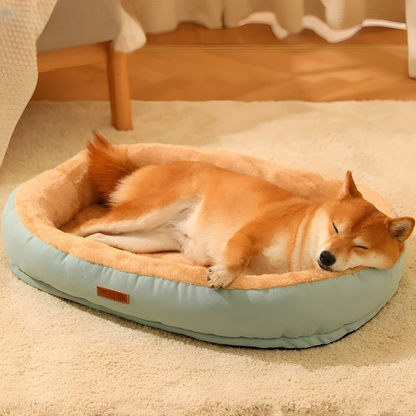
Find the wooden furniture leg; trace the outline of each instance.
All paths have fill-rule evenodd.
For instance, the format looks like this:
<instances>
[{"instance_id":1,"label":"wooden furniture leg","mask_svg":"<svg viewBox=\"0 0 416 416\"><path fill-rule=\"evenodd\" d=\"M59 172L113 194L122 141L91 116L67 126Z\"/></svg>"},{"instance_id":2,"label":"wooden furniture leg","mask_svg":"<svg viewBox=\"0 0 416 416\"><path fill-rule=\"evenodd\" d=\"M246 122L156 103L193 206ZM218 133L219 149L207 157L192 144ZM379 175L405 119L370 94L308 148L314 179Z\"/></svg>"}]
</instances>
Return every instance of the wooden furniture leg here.
<instances>
[{"instance_id":1,"label":"wooden furniture leg","mask_svg":"<svg viewBox=\"0 0 416 416\"><path fill-rule=\"evenodd\" d=\"M108 45L107 58L107 70L112 119L112 125L119 130L132 130L132 117L129 80L127 54L125 53L115 51L114 48L113 41Z\"/></svg>"},{"instance_id":2,"label":"wooden furniture leg","mask_svg":"<svg viewBox=\"0 0 416 416\"><path fill-rule=\"evenodd\" d=\"M112 125L119 130L132 130L132 118L129 83L128 70L127 54L115 51L112 42L105 42L100 43L40 52L37 54L38 62L38 72L44 72L51 71L55 69L72 67L90 64L106 62L108 75L107 79L109 87L111 109Z\"/></svg>"}]
</instances>

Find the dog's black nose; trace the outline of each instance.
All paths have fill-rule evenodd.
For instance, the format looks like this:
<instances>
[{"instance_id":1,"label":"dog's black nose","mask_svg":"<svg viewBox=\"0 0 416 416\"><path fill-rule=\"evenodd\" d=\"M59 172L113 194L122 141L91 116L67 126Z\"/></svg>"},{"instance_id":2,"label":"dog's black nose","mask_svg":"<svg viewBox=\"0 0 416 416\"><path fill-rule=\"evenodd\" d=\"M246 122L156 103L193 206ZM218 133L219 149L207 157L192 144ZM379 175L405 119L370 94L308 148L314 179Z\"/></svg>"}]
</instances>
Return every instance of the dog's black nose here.
<instances>
[{"instance_id":1,"label":"dog's black nose","mask_svg":"<svg viewBox=\"0 0 416 416\"><path fill-rule=\"evenodd\" d=\"M335 257L331 252L327 251L323 251L320 255L319 261L325 266L331 266L336 262L336 258Z\"/></svg>"}]
</instances>

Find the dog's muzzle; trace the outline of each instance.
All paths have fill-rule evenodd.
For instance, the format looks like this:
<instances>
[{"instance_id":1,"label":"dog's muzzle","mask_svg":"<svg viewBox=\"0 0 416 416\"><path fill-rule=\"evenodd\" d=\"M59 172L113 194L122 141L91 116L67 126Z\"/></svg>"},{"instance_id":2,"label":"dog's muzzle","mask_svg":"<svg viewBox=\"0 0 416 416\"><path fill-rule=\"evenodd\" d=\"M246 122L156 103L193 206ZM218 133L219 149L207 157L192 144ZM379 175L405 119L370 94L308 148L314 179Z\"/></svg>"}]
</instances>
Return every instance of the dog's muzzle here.
<instances>
[{"instance_id":1,"label":"dog's muzzle","mask_svg":"<svg viewBox=\"0 0 416 416\"><path fill-rule=\"evenodd\" d=\"M336 261L336 259L334 255L330 252L325 250L326 251L322 251L319 257L318 262L319 267L320 267L325 270L330 271L331 271L331 267Z\"/></svg>"}]
</instances>

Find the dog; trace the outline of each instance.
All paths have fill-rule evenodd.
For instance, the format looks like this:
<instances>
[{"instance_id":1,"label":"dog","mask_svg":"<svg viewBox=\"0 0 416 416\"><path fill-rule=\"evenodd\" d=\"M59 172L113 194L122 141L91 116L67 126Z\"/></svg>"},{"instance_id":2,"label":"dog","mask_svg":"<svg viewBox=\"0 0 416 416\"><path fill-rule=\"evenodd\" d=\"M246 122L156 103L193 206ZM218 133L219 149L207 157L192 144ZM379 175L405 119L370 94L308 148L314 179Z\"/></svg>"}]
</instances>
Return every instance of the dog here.
<instances>
[{"instance_id":1,"label":"dog","mask_svg":"<svg viewBox=\"0 0 416 416\"><path fill-rule=\"evenodd\" d=\"M197 264L208 267L207 276L208 286L216 289L228 287L239 274L283 273L317 268L332 272L340 272L359 266L390 269L403 253L405 240L411 235L416 221L410 217L390 218L365 199L356 187L351 172L347 171L340 196L316 203L261 179L238 173L208 163L197 161L180 161L159 165L138 167L128 157L125 148L112 145L96 132L95 142L88 142L89 176L108 210L103 216L81 223L75 218L63 230L82 237L135 253L149 253L171 251L181 251L184 256Z\"/></svg>"}]
</instances>

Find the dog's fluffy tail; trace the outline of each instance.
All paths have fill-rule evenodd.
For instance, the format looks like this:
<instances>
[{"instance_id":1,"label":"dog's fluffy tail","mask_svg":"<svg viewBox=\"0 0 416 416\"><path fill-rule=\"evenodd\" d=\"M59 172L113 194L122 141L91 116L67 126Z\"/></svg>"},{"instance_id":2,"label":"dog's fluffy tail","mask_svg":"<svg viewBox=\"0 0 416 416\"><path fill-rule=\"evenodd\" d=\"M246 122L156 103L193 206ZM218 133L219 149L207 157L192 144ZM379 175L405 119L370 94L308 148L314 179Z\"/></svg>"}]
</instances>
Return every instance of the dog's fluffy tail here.
<instances>
[{"instance_id":1,"label":"dog's fluffy tail","mask_svg":"<svg viewBox=\"0 0 416 416\"><path fill-rule=\"evenodd\" d=\"M127 176L137 169L133 162L128 158L126 149L121 147L112 145L102 136L98 132L94 131L95 138L95 142L89 142L87 146L89 162L89 173L91 180L104 202L109 202L110 196L115 190L120 180Z\"/></svg>"}]
</instances>

